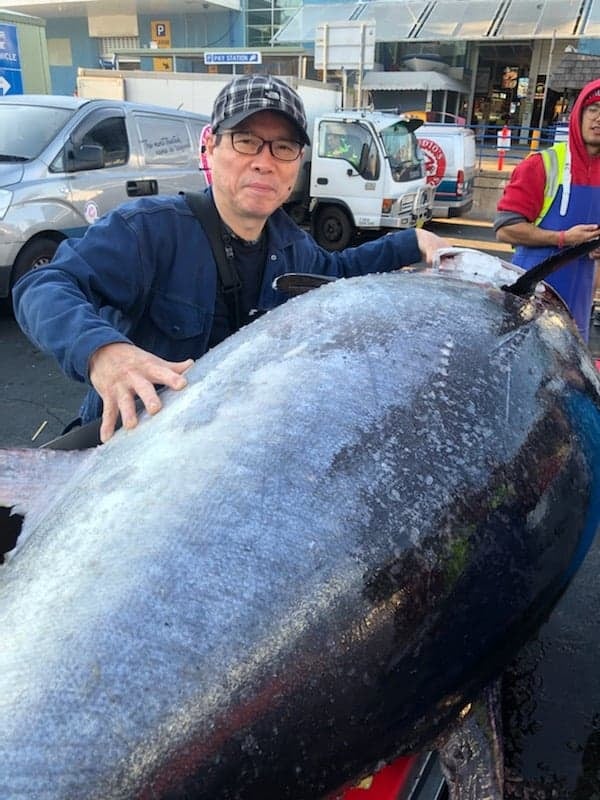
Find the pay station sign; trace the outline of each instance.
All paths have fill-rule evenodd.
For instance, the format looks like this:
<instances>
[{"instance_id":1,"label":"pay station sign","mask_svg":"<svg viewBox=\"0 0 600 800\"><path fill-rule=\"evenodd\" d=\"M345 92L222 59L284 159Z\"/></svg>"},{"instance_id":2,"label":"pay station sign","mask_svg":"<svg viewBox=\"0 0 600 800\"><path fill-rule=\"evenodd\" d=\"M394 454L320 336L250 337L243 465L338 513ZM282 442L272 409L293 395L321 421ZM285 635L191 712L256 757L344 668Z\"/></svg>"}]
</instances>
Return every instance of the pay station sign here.
<instances>
[{"instance_id":1,"label":"pay station sign","mask_svg":"<svg viewBox=\"0 0 600 800\"><path fill-rule=\"evenodd\" d=\"M244 51L240 52L204 52L204 61L205 65L225 64L262 64L262 54L258 51Z\"/></svg>"},{"instance_id":2,"label":"pay station sign","mask_svg":"<svg viewBox=\"0 0 600 800\"><path fill-rule=\"evenodd\" d=\"M8 24L0 24L0 96L23 93L22 73L21 68L16 26Z\"/></svg>"}]
</instances>

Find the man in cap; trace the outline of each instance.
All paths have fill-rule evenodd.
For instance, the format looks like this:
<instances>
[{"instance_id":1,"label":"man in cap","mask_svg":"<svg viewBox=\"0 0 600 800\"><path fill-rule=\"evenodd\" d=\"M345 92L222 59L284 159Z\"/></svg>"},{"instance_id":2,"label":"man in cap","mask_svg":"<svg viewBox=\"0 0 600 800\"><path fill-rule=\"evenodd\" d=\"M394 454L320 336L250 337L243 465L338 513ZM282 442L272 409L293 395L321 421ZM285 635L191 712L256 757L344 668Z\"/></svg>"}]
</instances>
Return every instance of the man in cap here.
<instances>
[{"instance_id":1,"label":"man in cap","mask_svg":"<svg viewBox=\"0 0 600 800\"><path fill-rule=\"evenodd\" d=\"M281 210L296 181L304 146L310 144L303 104L297 93L280 79L260 74L237 76L215 97L210 132L205 146L213 183L208 193L218 213L219 233L239 278L236 301L240 313L233 319L207 233L183 196L143 198L120 206L90 227L82 238L66 240L60 245L52 262L23 276L14 287L13 302L17 320L28 337L46 351L52 352L67 375L92 385L80 412L83 423L103 416L99 437L105 442L112 435L119 413L125 428L135 427L137 397L151 415L161 409L157 384L180 390L187 383L183 374L193 361L261 312L284 302L288 297L272 287L274 278L284 273L299 272L345 277L389 270L430 258L445 241L425 230L402 231L336 254L323 250Z\"/></svg>"},{"instance_id":2,"label":"man in cap","mask_svg":"<svg viewBox=\"0 0 600 800\"><path fill-rule=\"evenodd\" d=\"M562 248L584 243L600 237L600 80L595 80L583 88L573 106L569 120L568 142L558 142L547 150L531 155L515 168L498 204L498 212L494 225L498 240L515 245L514 263L528 270ZM600 256L599 250L575 260L552 275L548 281L558 292L569 308L585 341L588 339L594 287L595 258Z\"/></svg>"}]
</instances>

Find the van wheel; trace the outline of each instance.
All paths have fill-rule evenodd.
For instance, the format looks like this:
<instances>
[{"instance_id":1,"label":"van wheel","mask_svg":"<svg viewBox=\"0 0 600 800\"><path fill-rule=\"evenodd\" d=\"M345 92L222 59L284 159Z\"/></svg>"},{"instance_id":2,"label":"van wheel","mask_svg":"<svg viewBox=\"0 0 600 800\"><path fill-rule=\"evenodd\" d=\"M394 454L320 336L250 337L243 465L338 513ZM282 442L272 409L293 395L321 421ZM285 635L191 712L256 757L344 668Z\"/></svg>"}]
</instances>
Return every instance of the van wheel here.
<instances>
[{"instance_id":1,"label":"van wheel","mask_svg":"<svg viewBox=\"0 0 600 800\"><path fill-rule=\"evenodd\" d=\"M353 227L347 213L343 209L338 206L327 206L318 211L314 225L314 238L321 247L331 251L338 251L344 249L349 245L352 235Z\"/></svg>"},{"instance_id":2,"label":"van wheel","mask_svg":"<svg viewBox=\"0 0 600 800\"><path fill-rule=\"evenodd\" d=\"M52 259L58 246L58 242L49 238L40 238L32 241L24 247L15 261L12 271L11 280L11 286L14 286L18 279L31 270L49 263Z\"/></svg>"}]
</instances>

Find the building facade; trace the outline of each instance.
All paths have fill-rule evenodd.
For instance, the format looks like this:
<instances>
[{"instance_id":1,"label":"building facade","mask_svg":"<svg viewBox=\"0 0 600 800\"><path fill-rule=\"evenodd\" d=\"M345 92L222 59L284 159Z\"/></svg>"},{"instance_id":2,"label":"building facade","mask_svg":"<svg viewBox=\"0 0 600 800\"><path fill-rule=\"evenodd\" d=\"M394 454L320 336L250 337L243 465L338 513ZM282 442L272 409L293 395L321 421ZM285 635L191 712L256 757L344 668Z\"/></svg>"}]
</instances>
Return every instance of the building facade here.
<instances>
[{"instance_id":1,"label":"building facade","mask_svg":"<svg viewBox=\"0 0 600 800\"><path fill-rule=\"evenodd\" d=\"M567 110L572 88L550 80L567 50L600 56L600 0L354 0L350 2L304 2L297 0L78 0L20 2L4 0L3 7L45 19L52 90L67 95L75 90L78 67L92 67L197 72L233 71L230 64L206 64L206 52L261 51L261 65L246 64L237 69L256 69L311 78L323 78L323 71L315 69L315 49L324 24L330 32L344 23L364 23L374 33L374 58L368 69L358 69L356 63L326 69L326 78L347 83L353 90L353 103L412 111L424 111L445 119L458 117L474 124L548 125Z\"/></svg>"}]
</instances>

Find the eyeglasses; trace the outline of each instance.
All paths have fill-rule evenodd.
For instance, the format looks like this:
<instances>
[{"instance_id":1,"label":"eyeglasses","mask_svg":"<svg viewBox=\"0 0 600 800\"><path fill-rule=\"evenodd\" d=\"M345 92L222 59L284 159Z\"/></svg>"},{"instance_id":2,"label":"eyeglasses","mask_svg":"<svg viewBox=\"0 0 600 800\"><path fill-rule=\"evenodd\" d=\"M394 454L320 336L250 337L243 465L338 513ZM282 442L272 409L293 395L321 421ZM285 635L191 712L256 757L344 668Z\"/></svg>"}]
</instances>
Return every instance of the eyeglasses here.
<instances>
[{"instance_id":1,"label":"eyeglasses","mask_svg":"<svg viewBox=\"0 0 600 800\"><path fill-rule=\"evenodd\" d=\"M264 146L268 144L271 155L278 160L290 162L296 160L300 156L302 149L302 144L296 141L284 139L266 140L256 135L244 132L230 131L224 132L230 134L233 149L240 154L249 155L256 155L260 153Z\"/></svg>"},{"instance_id":2,"label":"eyeglasses","mask_svg":"<svg viewBox=\"0 0 600 800\"><path fill-rule=\"evenodd\" d=\"M585 108L584 111L588 117L596 117L600 116L600 104L594 103Z\"/></svg>"}]
</instances>

